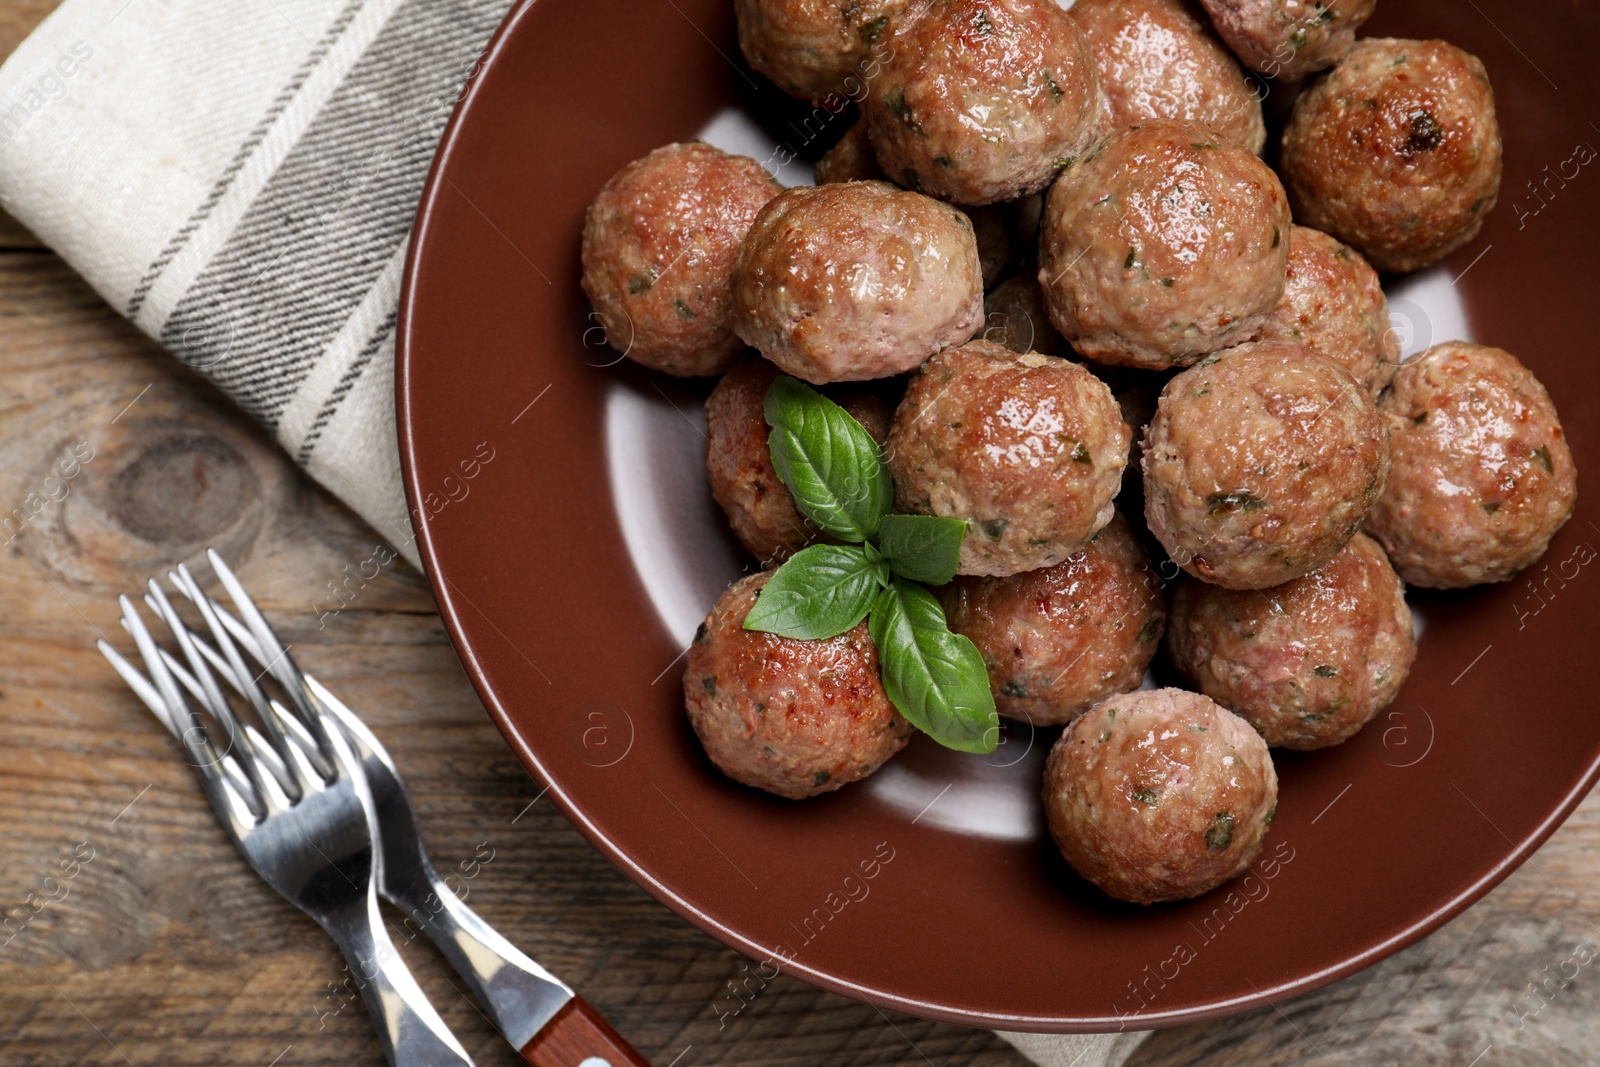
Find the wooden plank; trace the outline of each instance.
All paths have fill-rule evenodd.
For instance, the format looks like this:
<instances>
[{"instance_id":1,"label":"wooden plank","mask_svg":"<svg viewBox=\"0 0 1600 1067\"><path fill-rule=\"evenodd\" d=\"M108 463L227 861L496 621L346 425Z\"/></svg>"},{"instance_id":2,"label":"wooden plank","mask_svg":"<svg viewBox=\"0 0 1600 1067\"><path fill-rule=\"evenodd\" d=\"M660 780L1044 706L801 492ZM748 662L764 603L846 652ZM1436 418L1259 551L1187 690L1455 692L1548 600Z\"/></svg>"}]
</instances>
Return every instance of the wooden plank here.
<instances>
[{"instance_id":1,"label":"wooden plank","mask_svg":"<svg viewBox=\"0 0 1600 1067\"><path fill-rule=\"evenodd\" d=\"M369 558L377 540L355 516L307 481L244 415L115 315L51 254L0 254L0 517L20 506L28 521L0 555L0 910L55 895L0 952L0 1063L271 1064L378 1064L383 1061L363 1006L341 987L343 962L320 931L258 880L223 836L179 751L91 647L97 632L127 650L114 598L214 543L232 561L301 660L363 714L405 771L435 860L443 870L469 863L469 899L510 938L580 988L654 1063L703 1064L919 1064L1018 1067L1023 1061L991 1034L894 1016L778 978L738 1015L722 1020L745 961L673 916L614 869L544 799L516 761L479 705L444 635L424 579L400 562L385 569L331 617L328 587ZM523 1062L491 1029L437 955L419 941L400 947L451 1026L481 1065ZM58 497L32 514L28 493Z\"/></svg>"}]
</instances>

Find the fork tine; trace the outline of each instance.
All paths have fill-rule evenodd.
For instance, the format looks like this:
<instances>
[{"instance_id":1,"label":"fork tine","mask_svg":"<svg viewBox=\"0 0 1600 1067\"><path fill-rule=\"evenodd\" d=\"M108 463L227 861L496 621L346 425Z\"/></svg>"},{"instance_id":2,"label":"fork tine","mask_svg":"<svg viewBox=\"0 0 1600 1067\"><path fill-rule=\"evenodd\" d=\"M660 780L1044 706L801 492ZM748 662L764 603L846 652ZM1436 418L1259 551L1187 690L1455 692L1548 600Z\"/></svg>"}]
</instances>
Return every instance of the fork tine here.
<instances>
[{"instance_id":1,"label":"fork tine","mask_svg":"<svg viewBox=\"0 0 1600 1067\"><path fill-rule=\"evenodd\" d=\"M243 695L256 712L268 734L273 749L286 764L296 764L290 743L285 733L282 716L272 714L271 702L259 683L259 675L253 675L247 667L230 635L218 622L211 597L204 594L186 566L181 564L178 570L170 575L176 586L199 610L211 634L214 647L225 657L228 667L219 673L233 682L233 687ZM328 777L328 771L314 745L311 758L319 779Z\"/></svg>"},{"instance_id":2,"label":"fork tine","mask_svg":"<svg viewBox=\"0 0 1600 1067\"><path fill-rule=\"evenodd\" d=\"M196 712L182 697L137 609L125 594L119 597L125 625L134 638L152 680L168 712L168 719L172 724L187 723L179 735L180 743L184 746L218 815L225 820L231 833L237 840L247 834L261 816L260 810L263 806L259 797L241 793L225 780L219 766L220 760Z\"/></svg>"},{"instance_id":3,"label":"fork tine","mask_svg":"<svg viewBox=\"0 0 1600 1067\"><path fill-rule=\"evenodd\" d=\"M258 795L269 809L281 806L273 790L269 790L256 752L227 699L222 693L208 665L195 650L191 633L185 623L180 619L158 583L152 580L148 584L149 596L155 603L158 613L174 636L191 672L200 685L203 695L200 702L222 726L228 743L227 752L233 755ZM163 656L163 668L169 670ZM299 790L290 790L291 797Z\"/></svg>"},{"instance_id":4,"label":"fork tine","mask_svg":"<svg viewBox=\"0 0 1600 1067\"><path fill-rule=\"evenodd\" d=\"M311 760L311 754L316 752L316 740L298 718L282 706L277 700L269 698L267 702L267 715L291 741L289 749L301 775L327 777ZM215 649L201 637L196 636L192 639L196 649L234 691L244 694L247 690L237 679L233 669ZM291 773L282 762L275 749L247 723L245 730L253 735L259 753L275 773L281 776ZM212 608L221 611L220 607L213 603Z\"/></svg>"},{"instance_id":5,"label":"fork tine","mask_svg":"<svg viewBox=\"0 0 1600 1067\"><path fill-rule=\"evenodd\" d=\"M328 732L322 718L317 714L303 676L287 648L281 643L244 588L219 554L213 549L207 549L207 556L253 638L259 652L266 660L266 670L276 678L286 691L295 710L317 738L319 752L328 755Z\"/></svg>"},{"instance_id":6,"label":"fork tine","mask_svg":"<svg viewBox=\"0 0 1600 1067\"><path fill-rule=\"evenodd\" d=\"M96 647L147 707L176 739L181 739L181 731L170 719L164 702L155 686L113 646L103 640L97 640ZM220 764L233 785L244 795L250 788L247 778L231 756L224 756ZM181 684L198 698L199 687L165 650L161 650L164 659Z\"/></svg>"},{"instance_id":7,"label":"fork tine","mask_svg":"<svg viewBox=\"0 0 1600 1067\"><path fill-rule=\"evenodd\" d=\"M275 781L278 791L272 798L275 807L287 807L291 802L290 798L298 787L298 779L263 735L249 722L241 722L241 726L261 763L266 766L271 775L270 779L263 776L263 781L270 791ZM205 701L203 686L168 650L160 649L162 658L179 683L197 700ZM236 783L247 782L248 778L231 755L223 755L222 760L224 768L236 777ZM197 649L216 668L222 658L202 642L201 638L195 635L192 639ZM220 672L232 688L237 684L223 663Z\"/></svg>"}]
</instances>

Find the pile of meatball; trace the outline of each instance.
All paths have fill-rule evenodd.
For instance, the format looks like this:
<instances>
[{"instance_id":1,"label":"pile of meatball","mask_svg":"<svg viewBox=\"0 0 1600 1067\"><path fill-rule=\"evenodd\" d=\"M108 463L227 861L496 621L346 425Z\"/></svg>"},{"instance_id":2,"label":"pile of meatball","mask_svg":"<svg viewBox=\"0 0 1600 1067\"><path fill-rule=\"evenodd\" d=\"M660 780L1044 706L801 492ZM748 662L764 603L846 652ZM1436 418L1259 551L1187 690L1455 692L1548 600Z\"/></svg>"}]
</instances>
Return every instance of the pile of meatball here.
<instances>
[{"instance_id":1,"label":"pile of meatball","mask_svg":"<svg viewBox=\"0 0 1600 1067\"><path fill-rule=\"evenodd\" d=\"M1502 150L1489 78L1481 61L1443 40L1355 39L1375 0L1076 0L736 0L740 45L750 65L788 93L812 102L859 99L859 119L816 166L817 185L782 189L758 162L699 143L668 145L623 168L589 207L582 242L583 284L611 344L642 365L677 376L720 376L707 401L707 476L735 534L763 568L728 588L694 638L683 677L688 717L712 764L737 782L798 800L868 777L905 745L912 730L886 697L866 624L829 640L801 641L742 628L773 566L826 537L800 513L770 460L762 398L778 374L821 386L882 445L899 511L965 520L959 577L938 590L951 627L979 648L1001 716L1054 732L1042 793L1051 834L1073 869L1113 897L1147 904L1201 895L1251 867L1277 808L1272 748L1312 750L1347 741L1397 695L1417 654L1405 585L1444 589L1505 580L1536 561L1575 507L1575 465L1547 390L1513 354L1451 341L1402 363L1378 273L1422 269L1474 239L1497 198ZM1265 92L1298 93L1268 167ZM1163 671L1190 688L1140 688L1164 645Z\"/></svg>"}]
</instances>

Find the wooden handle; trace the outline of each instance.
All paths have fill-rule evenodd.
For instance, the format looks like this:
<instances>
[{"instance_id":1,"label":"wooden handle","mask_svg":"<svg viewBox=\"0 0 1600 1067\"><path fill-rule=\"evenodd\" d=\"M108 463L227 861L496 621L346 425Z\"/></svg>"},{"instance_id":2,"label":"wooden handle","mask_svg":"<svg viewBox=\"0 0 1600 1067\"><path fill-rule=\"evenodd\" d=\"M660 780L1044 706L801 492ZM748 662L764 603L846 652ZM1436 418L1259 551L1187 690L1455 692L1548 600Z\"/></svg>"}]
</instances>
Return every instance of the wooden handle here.
<instances>
[{"instance_id":1,"label":"wooden handle","mask_svg":"<svg viewBox=\"0 0 1600 1067\"><path fill-rule=\"evenodd\" d=\"M631 1047L605 1020L596 1010L580 997L575 997L537 1034L520 1051L524 1059L535 1067L650 1067L649 1062Z\"/></svg>"}]
</instances>

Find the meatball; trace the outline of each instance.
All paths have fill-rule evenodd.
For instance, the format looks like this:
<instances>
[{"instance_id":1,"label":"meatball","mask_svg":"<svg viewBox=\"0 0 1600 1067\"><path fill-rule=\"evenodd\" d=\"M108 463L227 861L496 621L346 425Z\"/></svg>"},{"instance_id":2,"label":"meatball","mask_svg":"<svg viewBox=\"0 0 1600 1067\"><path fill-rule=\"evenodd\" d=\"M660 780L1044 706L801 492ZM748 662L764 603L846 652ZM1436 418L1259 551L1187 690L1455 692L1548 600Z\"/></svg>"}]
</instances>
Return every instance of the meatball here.
<instances>
[{"instance_id":1,"label":"meatball","mask_svg":"<svg viewBox=\"0 0 1600 1067\"><path fill-rule=\"evenodd\" d=\"M1431 265L1475 237L1497 199L1501 179L1502 147L1491 86L1482 62L1445 41L1363 39L1342 63L1299 96L1283 135L1281 167L1297 220L1333 235L1358 250L1380 271L1410 271Z\"/></svg>"},{"instance_id":2,"label":"meatball","mask_svg":"<svg viewBox=\"0 0 1600 1067\"><path fill-rule=\"evenodd\" d=\"M1355 30L1373 13L1377 0L1201 0L1218 33L1247 67L1273 78L1298 79L1339 62L1353 49Z\"/></svg>"},{"instance_id":3,"label":"meatball","mask_svg":"<svg viewBox=\"0 0 1600 1067\"><path fill-rule=\"evenodd\" d=\"M986 316L982 337L1020 354L1032 351L1054 356L1071 357L1075 354L1049 320L1036 272L1027 270L1000 282L988 295L985 302Z\"/></svg>"},{"instance_id":4,"label":"meatball","mask_svg":"<svg viewBox=\"0 0 1600 1067\"><path fill-rule=\"evenodd\" d=\"M1108 387L1080 365L1037 353L1017 354L985 340L935 354L910 383L892 422L886 456L900 511L960 518L970 523L960 555L960 573L1002 576L1057 563L1079 551L1111 518L1131 437Z\"/></svg>"},{"instance_id":5,"label":"meatball","mask_svg":"<svg viewBox=\"0 0 1600 1067\"><path fill-rule=\"evenodd\" d=\"M1577 490L1575 465L1554 405L1544 387L1518 359L1501 349L1451 341L1434 347L1401 368L1379 405L1392 439L1394 463L1388 486L1367 518L1367 530L1383 544L1406 583L1435 588L1454 588L1505 580L1536 561L1574 510Z\"/></svg>"},{"instance_id":6,"label":"meatball","mask_svg":"<svg viewBox=\"0 0 1600 1067\"><path fill-rule=\"evenodd\" d=\"M743 347L729 327L731 275L740 243L760 209L782 189L755 160L727 153L699 142L665 146L624 167L604 185L587 211L581 245L582 286L603 326L608 343L636 362L674 375L693 376L721 373Z\"/></svg>"},{"instance_id":7,"label":"meatball","mask_svg":"<svg viewBox=\"0 0 1600 1067\"><path fill-rule=\"evenodd\" d=\"M1369 508L1383 490L1390 463L1388 438L1372 398L1344 368L1297 345L1281 342L1245 344L1177 375L1163 388L1156 417L1147 428L1142 458L1148 528L1182 569L1207 581L1233 589L1258 589L1277 585L1311 571L1333 558L1359 529Z\"/></svg>"},{"instance_id":8,"label":"meatball","mask_svg":"<svg viewBox=\"0 0 1600 1067\"><path fill-rule=\"evenodd\" d=\"M814 384L888 377L919 366L933 351L968 340L982 322L983 283L976 241L968 218L954 207L882 182L866 181L789 189L768 203L756 216L733 265L733 331L787 372Z\"/></svg>"},{"instance_id":9,"label":"meatball","mask_svg":"<svg viewBox=\"0 0 1600 1067\"><path fill-rule=\"evenodd\" d=\"M719 382L706 401L706 468L713 495L727 514L732 528L745 548L766 566L776 565L814 541L830 539L803 516L773 466L769 446L769 428L764 417L764 399L769 385L780 372L768 360L757 358L736 364ZM846 409L881 444L886 440L893 409L880 395L859 387L831 390L829 396Z\"/></svg>"},{"instance_id":10,"label":"meatball","mask_svg":"<svg viewBox=\"0 0 1600 1067\"><path fill-rule=\"evenodd\" d=\"M1264 146L1266 134L1259 95L1231 54L1221 44L1185 0L1079 0L1070 10L1086 32L1096 63L1099 84L1107 100L1106 132L1149 120L1166 118L1192 121L1212 129L1221 138L1259 155Z\"/></svg>"},{"instance_id":11,"label":"meatball","mask_svg":"<svg viewBox=\"0 0 1600 1067\"><path fill-rule=\"evenodd\" d=\"M731 779L793 800L829 792L871 774L904 746L913 728L891 705L880 680L877 651L864 621L840 636L823 640L800 640L744 629L742 624L772 572L761 572L738 581L720 597L690 645L683 681L688 719L713 764Z\"/></svg>"},{"instance_id":12,"label":"meatball","mask_svg":"<svg viewBox=\"0 0 1600 1067\"><path fill-rule=\"evenodd\" d=\"M818 104L832 94L857 97L867 79L862 67L869 62L877 38L902 0L734 0L740 48L749 64L790 95Z\"/></svg>"},{"instance_id":13,"label":"meatball","mask_svg":"<svg viewBox=\"0 0 1600 1067\"><path fill-rule=\"evenodd\" d=\"M1278 782L1266 744L1248 723L1205 696L1175 689L1158 689L1112 697L1091 708L1060 736L1047 760L1043 796L1050 831L1063 856L1080 875L1114 898L1145 904L1184 899L1204 893L1245 872L1255 862L1276 809Z\"/></svg>"},{"instance_id":14,"label":"meatball","mask_svg":"<svg viewBox=\"0 0 1600 1067\"><path fill-rule=\"evenodd\" d=\"M942 591L950 629L971 639L984 658L999 714L1043 726L1067 722L1106 697L1136 689L1159 645L1165 614L1160 582L1126 520L1118 515L1094 536L1086 547L1058 564L1005 577L959 577Z\"/></svg>"},{"instance_id":15,"label":"meatball","mask_svg":"<svg viewBox=\"0 0 1600 1067\"><path fill-rule=\"evenodd\" d=\"M1274 173L1253 154L1192 123L1158 120L1118 131L1064 171L1048 196L1041 238L1039 275L1052 321L1080 353L1097 361L1155 369L1189 365L1207 354L1251 338L1283 295L1289 249L1290 213L1285 195Z\"/></svg>"},{"instance_id":16,"label":"meatball","mask_svg":"<svg viewBox=\"0 0 1600 1067\"><path fill-rule=\"evenodd\" d=\"M1092 138L1105 104L1097 86L1092 58L1078 26L1054 0L914 0L893 20L882 69L861 106L883 170L899 183L957 203L975 205L1010 200L1043 190L1056 175L1059 159L1079 154Z\"/></svg>"},{"instance_id":17,"label":"meatball","mask_svg":"<svg viewBox=\"0 0 1600 1067\"><path fill-rule=\"evenodd\" d=\"M1270 745L1307 751L1347 741L1395 697L1417 654L1402 582L1375 541L1359 533L1332 560L1308 574L1263 591L1230 590L1189 579L1180 584L1173 597L1168 646L1173 662L1200 691L1249 721Z\"/></svg>"},{"instance_id":18,"label":"meatball","mask_svg":"<svg viewBox=\"0 0 1600 1067\"><path fill-rule=\"evenodd\" d=\"M833 146L825 152L815 165L814 176L817 185L870 180L885 180L885 175L879 165L864 123L858 120Z\"/></svg>"},{"instance_id":19,"label":"meatball","mask_svg":"<svg viewBox=\"0 0 1600 1067\"><path fill-rule=\"evenodd\" d=\"M1377 274L1357 252L1326 234L1299 225L1292 227L1285 293L1256 339L1295 342L1346 367L1375 397L1391 380L1399 364L1401 349L1390 320L1387 302Z\"/></svg>"}]
</instances>

